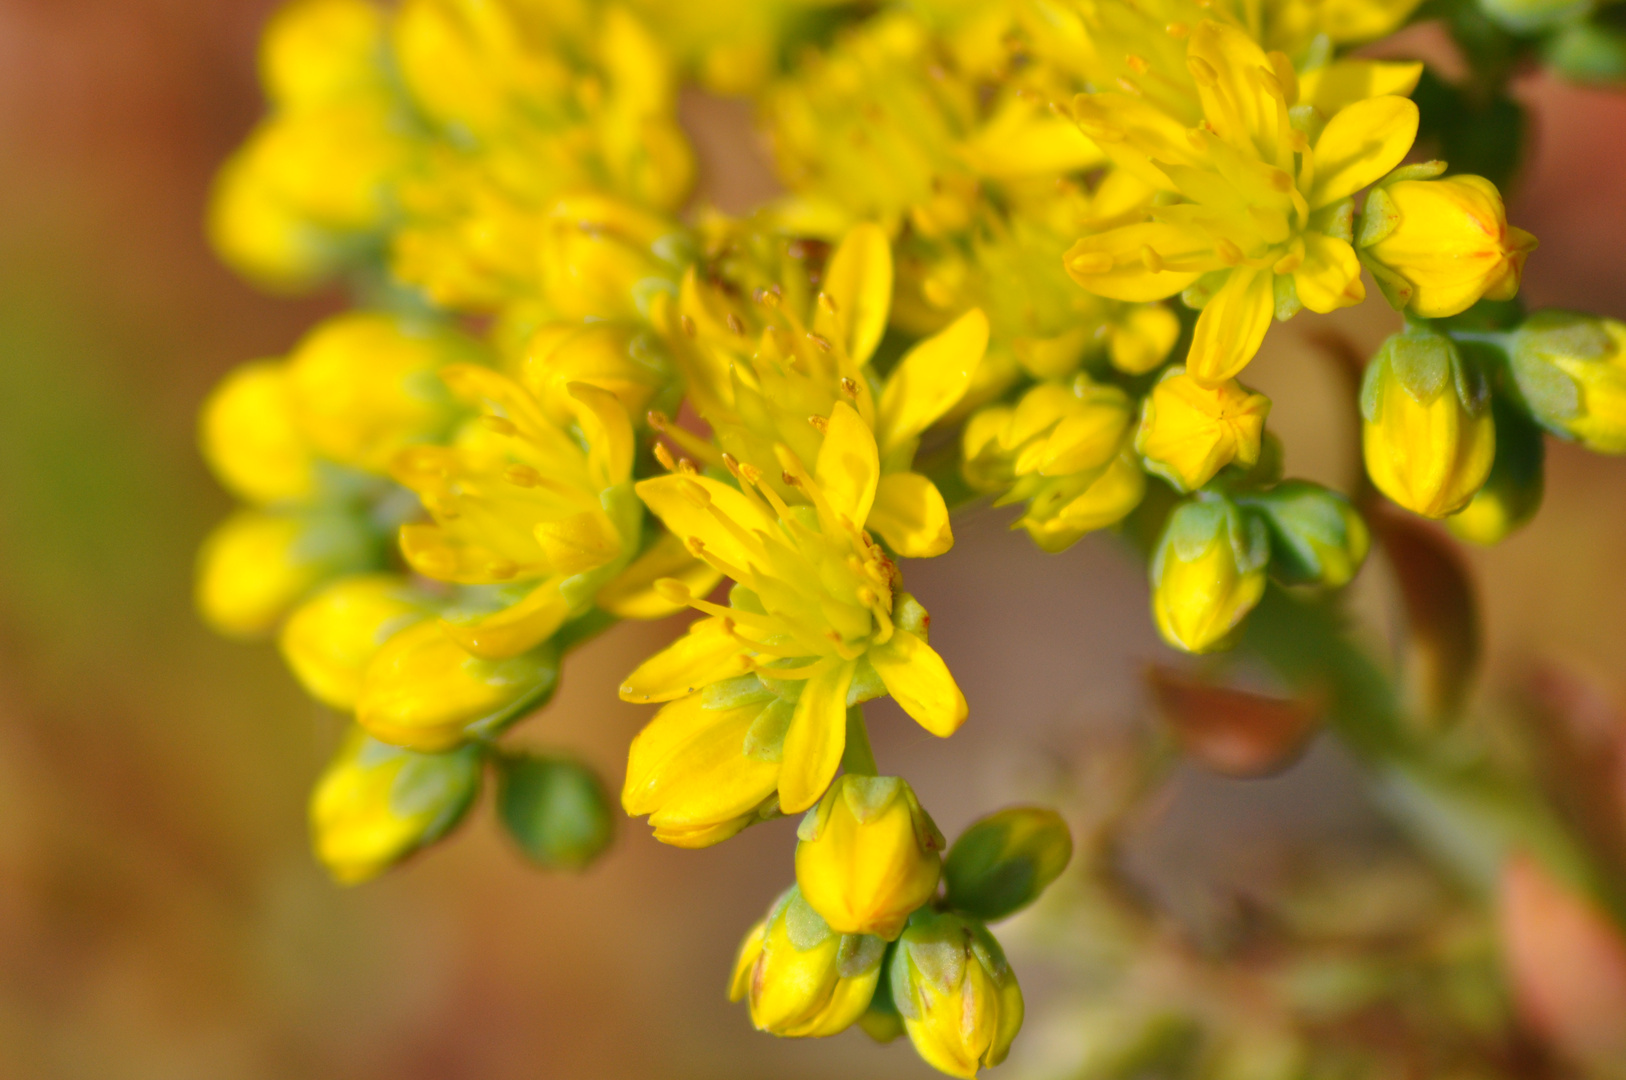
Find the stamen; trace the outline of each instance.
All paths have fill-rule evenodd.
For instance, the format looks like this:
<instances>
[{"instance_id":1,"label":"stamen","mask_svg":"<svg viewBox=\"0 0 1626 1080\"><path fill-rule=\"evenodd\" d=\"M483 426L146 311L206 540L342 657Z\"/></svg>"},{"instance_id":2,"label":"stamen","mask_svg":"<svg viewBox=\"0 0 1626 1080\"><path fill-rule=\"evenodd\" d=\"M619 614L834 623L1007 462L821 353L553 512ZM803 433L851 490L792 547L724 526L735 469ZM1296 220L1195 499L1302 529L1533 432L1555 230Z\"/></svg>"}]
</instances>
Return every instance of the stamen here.
<instances>
[{"instance_id":1,"label":"stamen","mask_svg":"<svg viewBox=\"0 0 1626 1080\"><path fill-rule=\"evenodd\" d=\"M857 384L851 377L842 377L839 384L841 392L850 399L856 401L858 388Z\"/></svg>"},{"instance_id":2,"label":"stamen","mask_svg":"<svg viewBox=\"0 0 1626 1080\"><path fill-rule=\"evenodd\" d=\"M1114 268L1115 260L1111 254L1098 251L1086 251L1073 256L1069 263L1075 273L1086 275L1098 275L1108 273Z\"/></svg>"},{"instance_id":3,"label":"stamen","mask_svg":"<svg viewBox=\"0 0 1626 1080\"><path fill-rule=\"evenodd\" d=\"M669 472L677 472L677 463L672 454L665 444L657 442L654 446L653 453L659 463Z\"/></svg>"},{"instance_id":4,"label":"stamen","mask_svg":"<svg viewBox=\"0 0 1626 1080\"><path fill-rule=\"evenodd\" d=\"M528 465L513 464L506 467L503 474L505 479L510 483L521 488L535 488L541 485L542 477L538 470Z\"/></svg>"},{"instance_id":5,"label":"stamen","mask_svg":"<svg viewBox=\"0 0 1626 1080\"><path fill-rule=\"evenodd\" d=\"M739 336L744 336L746 331L745 324L736 313L730 312L727 317L727 324L730 330L735 334Z\"/></svg>"},{"instance_id":6,"label":"stamen","mask_svg":"<svg viewBox=\"0 0 1626 1080\"><path fill-rule=\"evenodd\" d=\"M808 419L809 424L822 435L828 433L829 424L829 420L823 416L815 415L810 415Z\"/></svg>"},{"instance_id":7,"label":"stamen","mask_svg":"<svg viewBox=\"0 0 1626 1080\"><path fill-rule=\"evenodd\" d=\"M519 435L519 430L513 422L503 417L491 414L481 416L481 422L487 429L499 435L513 437Z\"/></svg>"},{"instance_id":8,"label":"stamen","mask_svg":"<svg viewBox=\"0 0 1626 1080\"><path fill-rule=\"evenodd\" d=\"M820 335L810 332L805 337L823 352L828 353L833 350L833 344L827 339Z\"/></svg>"},{"instance_id":9,"label":"stamen","mask_svg":"<svg viewBox=\"0 0 1626 1080\"><path fill-rule=\"evenodd\" d=\"M695 339L698 335L698 329L694 320L689 315L685 314L680 317L680 325L687 336Z\"/></svg>"},{"instance_id":10,"label":"stamen","mask_svg":"<svg viewBox=\"0 0 1626 1080\"><path fill-rule=\"evenodd\" d=\"M1216 244L1216 251L1222 261L1229 266L1236 266L1242 263L1244 259L1244 254L1234 242L1226 238L1220 238Z\"/></svg>"}]
</instances>

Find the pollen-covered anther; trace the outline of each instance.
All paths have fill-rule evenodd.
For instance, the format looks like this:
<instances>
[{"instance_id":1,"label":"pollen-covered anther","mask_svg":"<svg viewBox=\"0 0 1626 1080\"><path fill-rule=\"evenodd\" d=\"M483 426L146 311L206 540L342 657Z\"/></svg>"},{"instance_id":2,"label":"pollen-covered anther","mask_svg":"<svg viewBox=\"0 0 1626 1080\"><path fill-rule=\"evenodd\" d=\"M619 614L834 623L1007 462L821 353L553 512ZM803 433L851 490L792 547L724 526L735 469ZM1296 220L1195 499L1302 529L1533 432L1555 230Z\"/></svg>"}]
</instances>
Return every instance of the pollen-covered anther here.
<instances>
[{"instance_id":1,"label":"pollen-covered anther","mask_svg":"<svg viewBox=\"0 0 1626 1080\"><path fill-rule=\"evenodd\" d=\"M1145 74L1149 67L1148 63L1145 59L1132 53L1125 56L1125 63L1131 70L1137 74Z\"/></svg>"},{"instance_id":2,"label":"pollen-covered anther","mask_svg":"<svg viewBox=\"0 0 1626 1080\"><path fill-rule=\"evenodd\" d=\"M698 475L699 470L695 463L690 459L686 458L678 459L677 466L677 471L685 475L692 476Z\"/></svg>"},{"instance_id":3,"label":"pollen-covered anther","mask_svg":"<svg viewBox=\"0 0 1626 1080\"><path fill-rule=\"evenodd\" d=\"M539 471L530 466L517 464L506 466L503 477L510 483L521 488L534 488L540 486L542 482L542 477Z\"/></svg>"},{"instance_id":4,"label":"pollen-covered anther","mask_svg":"<svg viewBox=\"0 0 1626 1080\"><path fill-rule=\"evenodd\" d=\"M739 336L744 336L746 332L746 327L742 319L735 312L730 312L727 317L727 324L731 332Z\"/></svg>"},{"instance_id":5,"label":"pollen-covered anther","mask_svg":"<svg viewBox=\"0 0 1626 1080\"><path fill-rule=\"evenodd\" d=\"M1284 170L1278 169L1272 169L1269 174L1269 181L1273 189L1280 193L1285 193L1293 189L1294 183L1292 176Z\"/></svg>"},{"instance_id":6,"label":"pollen-covered anther","mask_svg":"<svg viewBox=\"0 0 1626 1080\"><path fill-rule=\"evenodd\" d=\"M697 536L691 536L686 539L685 544L689 551L697 557L700 557L707 548L703 539Z\"/></svg>"},{"instance_id":7,"label":"pollen-covered anther","mask_svg":"<svg viewBox=\"0 0 1626 1080\"><path fill-rule=\"evenodd\" d=\"M807 332L807 339L823 352L830 353L833 349L833 344L826 338L816 333Z\"/></svg>"},{"instance_id":8,"label":"pollen-covered anther","mask_svg":"<svg viewBox=\"0 0 1626 1080\"><path fill-rule=\"evenodd\" d=\"M1206 60L1197 56L1188 56L1187 61L1188 69L1199 86L1209 89L1217 88L1219 82L1218 73Z\"/></svg>"},{"instance_id":9,"label":"pollen-covered anther","mask_svg":"<svg viewBox=\"0 0 1626 1080\"><path fill-rule=\"evenodd\" d=\"M518 428L509 419L492 414L487 414L481 417L481 423L489 430L499 435L511 437L519 434Z\"/></svg>"},{"instance_id":10,"label":"pollen-covered anther","mask_svg":"<svg viewBox=\"0 0 1626 1080\"><path fill-rule=\"evenodd\" d=\"M1120 77L1115 80L1117 86L1127 94L1135 96L1143 96L1140 87L1126 77Z\"/></svg>"},{"instance_id":11,"label":"pollen-covered anther","mask_svg":"<svg viewBox=\"0 0 1626 1080\"><path fill-rule=\"evenodd\" d=\"M858 388L857 384L851 377L843 377L840 381L840 389L844 396L849 398L856 401Z\"/></svg>"},{"instance_id":12,"label":"pollen-covered anther","mask_svg":"<svg viewBox=\"0 0 1626 1080\"><path fill-rule=\"evenodd\" d=\"M1216 244L1216 253L1223 263L1229 266L1238 266L1244 261L1244 255L1240 248L1230 239L1221 237Z\"/></svg>"},{"instance_id":13,"label":"pollen-covered anther","mask_svg":"<svg viewBox=\"0 0 1626 1080\"><path fill-rule=\"evenodd\" d=\"M793 473L788 470L783 470L781 476L782 481L789 487L800 489L801 485L799 480Z\"/></svg>"},{"instance_id":14,"label":"pollen-covered anther","mask_svg":"<svg viewBox=\"0 0 1626 1080\"><path fill-rule=\"evenodd\" d=\"M511 561L505 560L494 560L487 565L487 574L495 580L510 580L517 576L519 569L517 565Z\"/></svg>"},{"instance_id":15,"label":"pollen-covered anther","mask_svg":"<svg viewBox=\"0 0 1626 1080\"><path fill-rule=\"evenodd\" d=\"M1272 267L1272 273L1279 275L1286 275L1294 272L1303 264L1304 256L1302 251L1294 250L1280 258Z\"/></svg>"},{"instance_id":16,"label":"pollen-covered anther","mask_svg":"<svg viewBox=\"0 0 1626 1080\"><path fill-rule=\"evenodd\" d=\"M698 328L693 318L686 314L680 316L680 324L685 334L692 339L698 337Z\"/></svg>"},{"instance_id":17,"label":"pollen-covered anther","mask_svg":"<svg viewBox=\"0 0 1626 1080\"><path fill-rule=\"evenodd\" d=\"M758 287L752 296L756 303L769 308L778 308L780 301L780 296L772 290Z\"/></svg>"},{"instance_id":18,"label":"pollen-covered anther","mask_svg":"<svg viewBox=\"0 0 1626 1080\"><path fill-rule=\"evenodd\" d=\"M743 479L740 464L738 459L728 452L723 452L722 459L725 467L729 472L733 476L737 479Z\"/></svg>"},{"instance_id":19,"label":"pollen-covered anther","mask_svg":"<svg viewBox=\"0 0 1626 1080\"><path fill-rule=\"evenodd\" d=\"M1171 37L1178 39L1182 39L1188 36L1190 32L1190 28L1187 24L1180 22L1171 22L1165 26L1165 32Z\"/></svg>"},{"instance_id":20,"label":"pollen-covered anther","mask_svg":"<svg viewBox=\"0 0 1626 1080\"><path fill-rule=\"evenodd\" d=\"M829 423L828 418L815 414L808 417L809 424L822 435L828 433Z\"/></svg>"},{"instance_id":21,"label":"pollen-covered anther","mask_svg":"<svg viewBox=\"0 0 1626 1080\"><path fill-rule=\"evenodd\" d=\"M671 578L660 578L654 584L654 590L664 599L671 603L687 605L693 598L689 588L681 582Z\"/></svg>"},{"instance_id":22,"label":"pollen-covered anther","mask_svg":"<svg viewBox=\"0 0 1626 1080\"><path fill-rule=\"evenodd\" d=\"M652 429L658 432L665 432L670 421L666 415L658 410L649 410L646 415L647 422Z\"/></svg>"},{"instance_id":23,"label":"pollen-covered anther","mask_svg":"<svg viewBox=\"0 0 1626 1080\"><path fill-rule=\"evenodd\" d=\"M655 443L653 451L654 455L658 462L669 472L678 472L678 465L670 450L662 443Z\"/></svg>"},{"instance_id":24,"label":"pollen-covered anther","mask_svg":"<svg viewBox=\"0 0 1626 1080\"><path fill-rule=\"evenodd\" d=\"M821 291L818 295L817 302L820 308L833 315L838 312L838 304L834 297L827 293Z\"/></svg>"}]
</instances>

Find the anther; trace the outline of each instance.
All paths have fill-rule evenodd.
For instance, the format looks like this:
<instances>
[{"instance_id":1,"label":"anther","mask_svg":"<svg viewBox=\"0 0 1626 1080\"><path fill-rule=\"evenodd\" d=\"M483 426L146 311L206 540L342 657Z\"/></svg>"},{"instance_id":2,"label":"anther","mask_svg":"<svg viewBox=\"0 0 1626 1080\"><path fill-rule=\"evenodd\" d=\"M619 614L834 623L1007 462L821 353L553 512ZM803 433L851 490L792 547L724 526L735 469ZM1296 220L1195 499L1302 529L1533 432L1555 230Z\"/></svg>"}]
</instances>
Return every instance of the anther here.
<instances>
[{"instance_id":1,"label":"anther","mask_svg":"<svg viewBox=\"0 0 1626 1080\"><path fill-rule=\"evenodd\" d=\"M822 435L828 433L829 422L827 418L817 415L810 415L808 419L809 424Z\"/></svg>"},{"instance_id":2,"label":"anther","mask_svg":"<svg viewBox=\"0 0 1626 1080\"><path fill-rule=\"evenodd\" d=\"M1070 268L1076 273L1086 275L1096 275L1110 272L1114 266L1114 259L1109 253L1097 251L1086 251L1073 256L1069 261Z\"/></svg>"},{"instance_id":3,"label":"anther","mask_svg":"<svg viewBox=\"0 0 1626 1080\"><path fill-rule=\"evenodd\" d=\"M1216 251L1222 261L1230 266L1240 265L1244 258L1242 251L1234 242L1226 238L1220 238L1216 245Z\"/></svg>"},{"instance_id":4,"label":"anther","mask_svg":"<svg viewBox=\"0 0 1626 1080\"><path fill-rule=\"evenodd\" d=\"M698 475L698 468L692 460L687 458L682 458L677 462L678 471L684 475L689 476L693 476Z\"/></svg>"},{"instance_id":5,"label":"anther","mask_svg":"<svg viewBox=\"0 0 1626 1080\"><path fill-rule=\"evenodd\" d=\"M730 312L727 317L727 324L729 328L734 334L742 336L745 334L745 324L736 313Z\"/></svg>"},{"instance_id":6,"label":"anther","mask_svg":"<svg viewBox=\"0 0 1626 1080\"><path fill-rule=\"evenodd\" d=\"M1128 54L1125 58L1125 63L1131 70L1137 74L1145 74L1149 66L1145 59L1135 54Z\"/></svg>"},{"instance_id":7,"label":"anther","mask_svg":"<svg viewBox=\"0 0 1626 1080\"><path fill-rule=\"evenodd\" d=\"M823 309L830 314L836 314L838 310L838 304L834 297L827 293L821 291L818 295L817 303Z\"/></svg>"},{"instance_id":8,"label":"anther","mask_svg":"<svg viewBox=\"0 0 1626 1080\"><path fill-rule=\"evenodd\" d=\"M513 579L518 573L518 565L506 560L498 560L490 563L487 568L488 574L492 578L504 581Z\"/></svg>"},{"instance_id":9,"label":"anther","mask_svg":"<svg viewBox=\"0 0 1626 1080\"><path fill-rule=\"evenodd\" d=\"M518 428L509 420L503 417L488 414L481 417L482 424L489 430L500 435L512 437L518 434Z\"/></svg>"},{"instance_id":10,"label":"anther","mask_svg":"<svg viewBox=\"0 0 1626 1080\"><path fill-rule=\"evenodd\" d=\"M542 477L539 471L530 466L516 464L505 467L504 476L509 483L522 488L536 488L542 483Z\"/></svg>"},{"instance_id":11,"label":"anther","mask_svg":"<svg viewBox=\"0 0 1626 1080\"><path fill-rule=\"evenodd\" d=\"M1190 29L1188 25L1180 22L1172 22L1165 27L1165 31L1168 35L1177 39L1182 39L1189 35Z\"/></svg>"},{"instance_id":12,"label":"anther","mask_svg":"<svg viewBox=\"0 0 1626 1080\"><path fill-rule=\"evenodd\" d=\"M828 353L833 350L833 344L826 338L816 333L808 332L807 337L814 345L822 351Z\"/></svg>"},{"instance_id":13,"label":"anther","mask_svg":"<svg viewBox=\"0 0 1626 1080\"><path fill-rule=\"evenodd\" d=\"M740 464L736 458L728 452L723 452L722 459L724 464L732 476L738 479L742 477Z\"/></svg>"},{"instance_id":14,"label":"anther","mask_svg":"<svg viewBox=\"0 0 1626 1080\"><path fill-rule=\"evenodd\" d=\"M669 472L677 472L677 463L669 449L663 443L656 443L653 452L658 462Z\"/></svg>"},{"instance_id":15,"label":"anther","mask_svg":"<svg viewBox=\"0 0 1626 1080\"><path fill-rule=\"evenodd\" d=\"M788 486L800 489L800 484L796 476L787 470L784 470L781 477L783 482Z\"/></svg>"},{"instance_id":16,"label":"anther","mask_svg":"<svg viewBox=\"0 0 1626 1080\"><path fill-rule=\"evenodd\" d=\"M1269 180L1273 189L1280 193L1285 193L1291 190L1293 186L1293 179L1285 170L1273 169L1270 174Z\"/></svg>"},{"instance_id":17,"label":"anther","mask_svg":"<svg viewBox=\"0 0 1626 1080\"><path fill-rule=\"evenodd\" d=\"M856 400L858 388L856 383L851 377L843 377L840 381L840 388L843 394L851 399Z\"/></svg>"},{"instance_id":18,"label":"anther","mask_svg":"<svg viewBox=\"0 0 1626 1080\"><path fill-rule=\"evenodd\" d=\"M691 338L697 337L698 333L698 329L694 320L689 315L685 314L680 317L680 324L685 334Z\"/></svg>"},{"instance_id":19,"label":"anther","mask_svg":"<svg viewBox=\"0 0 1626 1080\"><path fill-rule=\"evenodd\" d=\"M669 423L669 419L665 414L658 410L650 410L646 415L646 419L650 427L658 432L665 432Z\"/></svg>"}]
</instances>

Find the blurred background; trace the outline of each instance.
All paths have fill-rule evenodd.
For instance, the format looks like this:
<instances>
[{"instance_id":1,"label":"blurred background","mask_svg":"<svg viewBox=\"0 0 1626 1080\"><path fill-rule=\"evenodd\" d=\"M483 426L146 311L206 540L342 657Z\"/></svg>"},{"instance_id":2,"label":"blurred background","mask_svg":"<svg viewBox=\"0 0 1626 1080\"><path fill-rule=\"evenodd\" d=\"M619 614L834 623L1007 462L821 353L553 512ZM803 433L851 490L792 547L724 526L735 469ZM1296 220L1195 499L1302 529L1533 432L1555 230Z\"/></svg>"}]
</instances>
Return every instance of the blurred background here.
<instances>
[{"instance_id":1,"label":"blurred background","mask_svg":"<svg viewBox=\"0 0 1626 1080\"><path fill-rule=\"evenodd\" d=\"M200 227L211 173L258 116L254 45L271 0L0 0L0 1076L10 1078L590 1078L911 1077L932 1075L905 1043L877 1049L856 1032L809 1047L759 1036L723 993L737 938L791 879L791 822L778 821L704 853L664 849L627 822L612 853L580 879L528 870L480 810L455 839L376 883L348 891L332 885L307 853L304 799L339 729L296 688L272 649L229 644L206 633L191 611L191 560L200 537L229 507L194 451L194 413L210 385L237 362L283 352L339 298L290 300L260 296L216 264ZM992 511L963 521L953 554L906 571L972 704L972 720L955 740L938 743L892 712L873 723L881 764L906 772L947 833L1016 796L1057 788L1091 729L1141 715L1140 671L1163 653L1148 622L1142 570L1106 535L1060 556L1043 556ZM1488 693L1546 655L1626 684L1626 464L1557 448L1550 457L1547 506L1534 525L1496 550L1471 555L1488 614ZM1527 299L1625 317L1626 98L1530 79L1522 87L1538 140L1509 217L1541 238L1526 279ZM1368 827L1349 764L1320 744L1291 772L1267 782L1225 781L1187 773L1138 842L1148 878L1187 900L1257 866L1287 837ZM618 678L681 625L622 626L572 658L558 699L520 732L531 745L577 751L619 786L626 744L648 714L613 697ZM1330 365L1308 343L1309 315L1274 334L1251 380L1277 400L1271 423L1289 446L1289 471L1343 486L1353 467L1354 411ZM713 195L725 203L751 191L761 167L726 154L728 109L690 102ZM1012 951L1035 1014L1046 1007L1047 976L1017 923ZM1366 348L1391 329L1388 313L1374 300L1336 322Z\"/></svg>"}]
</instances>

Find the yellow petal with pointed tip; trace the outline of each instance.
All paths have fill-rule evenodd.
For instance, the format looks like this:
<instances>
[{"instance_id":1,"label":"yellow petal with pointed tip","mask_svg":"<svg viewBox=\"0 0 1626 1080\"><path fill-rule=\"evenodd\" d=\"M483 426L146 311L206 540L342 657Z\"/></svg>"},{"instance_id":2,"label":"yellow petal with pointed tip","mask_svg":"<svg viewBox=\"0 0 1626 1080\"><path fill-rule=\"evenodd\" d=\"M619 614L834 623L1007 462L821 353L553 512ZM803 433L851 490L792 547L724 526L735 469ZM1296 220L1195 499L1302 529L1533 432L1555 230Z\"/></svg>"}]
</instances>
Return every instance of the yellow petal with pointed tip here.
<instances>
[{"instance_id":1,"label":"yellow petal with pointed tip","mask_svg":"<svg viewBox=\"0 0 1626 1080\"><path fill-rule=\"evenodd\" d=\"M697 539L724 562L741 569L752 563L754 551L737 533L724 525L721 519L725 518L741 527L748 533L776 531L777 523L758 504L735 488L707 477L672 474L638 482L635 490L648 507L675 534L684 540Z\"/></svg>"},{"instance_id":2,"label":"yellow petal with pointed tip","mask_svg":"<svg viewBox=\"0 0 1626 1080\"><path fill-rule=\"evenodd\" d=\"M1329 121L1314 147L1315 180L1309 198L1310 209L1315 210L1352 195L1387 174L1403 160L1415 141L1419 122L1419 110L1412 101L1398 96L1386 95L1357 102L1342 110Z\"/></svg>"},{"instance_id":3,"label":"yellow petal with pointed tip","mask_svg":"<svg viewBox=\"0 0 1626 1080\"><path fill-rule=\"evenodd\" d=\"M855 410L845 402L837 402L832 412L816 464L815 475L821 489L835 511L847 517L855 527L862 528L869 515L875 496L880 470L877 448L874 436Z\"/></svg>"},{"instance_id":4,"label":"yellow petal with pointed tip","mask_svg":"<svg viewBox=\"0 0 1626 1080\"><path fill-rule=\"evenodd\" d=\"M635 449L635 439L625 408L613 393L589 383L573 381L567 389L577 405L575 412L589 447L589 465L595 483L601 488L607 488L626 480L631 474Z\"/></svg>"},{"instance_id":5,"label":"yellow petal with pointed tip","mask_svg":"<svg viewBox=\"0 0 1626 1080\"><path fill-rule=\"evenodd\" d=\"M887 642L870 650L868 657L890 694L907 713L929 732L940 737L948 737L958 729L968 715L968 706L948 667L939 654L918 636L899 628Z\"/></svg>"},{"instance_id":6,"label":"yellow petal with pointed tip","mask_svg":"<svg viewBox=\"0 0 1626 1080\"><path fill-rule=\"evenodd\" d=\"M847 695L854 671L854 663L839 664L807 680L802 690L791 725L785 738L779 786L781 811L788 814L802 812L818 801L837 772L845 748Z\"/></svg>"},{"instance_id":7,"label":"yellow petal with pointed tip","mask_svg":"<svg viewBox=\"0 0 1626 1080\"><path fill-rule=\"evenodd\" d=\"M592 510L576 514L562 520L538 523L533 532L550 565L557 573L568 576L580 574L607 564L622 553L623 541L613 522L602 510Z\"/></svg>"},{"instance_id":8,"label":"yellow petal with pointed tip","mask_svg":"<svg viewBox=\"0 0 1626 1080\"><path fill-rule=\"evenodd\" d=\"M676 833L704 831L733 821L762 803L773 791L780 767L745 755L743 747L747 733L761 710L760 705L726 709L707 709L698 693L667 704L631 743L621 804L629 815L650 815L652 825Z\"/></svg>"},{"instance_id":9,"label":"yellow petal with pointed tip","mask_svg":"<svg viewBox=\"0 0 1626 1080\"><path fill-rule=\"evenodd\" d=\"M643 663L624 681L619 690L620 698L630 702L665 702L697 692L713 682L742 674L750 669L740 641L726 631L722 618L704 618L692 624L688 633Z\"/></svg>"},{"instance_id":10,"label":"yellow petal with pointed tip","mask_svg":"<svg viewBox=\"0 0 1626 1080\"><path fill-rule=\"evenodd\" d=\"M856 365L864 365L873 354L885 332L892 298L894 272L890 242L885 231L876 225L865 223L850 230L831 258L827 268L823 290L833 304L833 311L821 303L815 316L814 330L829 340L843 344Z\"/></svg>"},{"instance_id":11,"label":"yellow petal with pointed tip","mask_svg":"<svg viewBox=\"0 0 1626 1080\"><path fill-rule=\"evenodd\" d=\"M1075 282L1091 293L1112 299L1138 302L1160 300L1179 293L1197 280L1201 273L1223 266L1213 250L1212 243L1198 231L1156 221L1120 227L1080 239L1064 255L1064 267ZM1145 255L1152 253L1155 259L1149 264Z\"/></svg>"},{"instance_id":12,"label":"yellow petal with pointed tip","mask_svg":"<svg viewBox=\"0 0 1626 1080\"><path fill-rule=\"evenodd\" d=\"M961 400L973 379L987 349L990 330L987 316L979 309L970 310L945 329L916 345L905 355L888 379L878 408L877 437L883 453L920 435Z\"/></svg>"},{"instance_id":13,"label":"yellow petal with pointed tip","mask_svg":"<svg viewBox=\"0 0 1626 1080\"><path fill-rule=\"evenodd\" d=\"M1361 268L1352 246L1344 240L1316 232L1306 232L1303 237L1306 258L1292 276L1299 300L1311 311L1324 314L1337 309L1360 303L1365 297L1364 286L1360 278Z\"/></svg>"},{"instance_id":14,"label":"yellow petal with pointed tip","mask_svg":"<svg viewBox=\"0 0 1626 1080\"><path fill-rule=\"evenodd\" d=\"M466 652L480 658L496 660L519 655L537 646L554 634L570 614L570 606L559 593L559 578L553 578L538 585L521 601L495 613L467 621L442 620L441 624L447 636Z\"/></svg>"},{"instance_id":15,"label":"yellow petal with pointed tip","mask_svg":"<svg viewBox=\"0 0 1626 1080\"><path fill-rule=\"evenodd\" d=\"M953 541L949 511L941 494L929 478L917 473L890 473L882 477L867 525L870 530L879 534L898 555L907 558L932 558L952 549Z\"/></svg>"},{"instance_id":16,"label":"yellow petal with pointed tip","mask_svg":"<svg viewBox=\"0 0 1626 1080\"><path fill-rule=\"evenodd\" d=\"M1210 384L1224 382L1242 370L1257 352L1269 327L1274 310L1273 276L1268 269L1238 267L1232 271L1225 283L1203 309L1196 325L1187 363L1188 370L1193 377Z\"/></svg>"}]
</instances>

